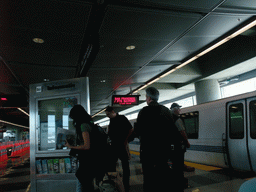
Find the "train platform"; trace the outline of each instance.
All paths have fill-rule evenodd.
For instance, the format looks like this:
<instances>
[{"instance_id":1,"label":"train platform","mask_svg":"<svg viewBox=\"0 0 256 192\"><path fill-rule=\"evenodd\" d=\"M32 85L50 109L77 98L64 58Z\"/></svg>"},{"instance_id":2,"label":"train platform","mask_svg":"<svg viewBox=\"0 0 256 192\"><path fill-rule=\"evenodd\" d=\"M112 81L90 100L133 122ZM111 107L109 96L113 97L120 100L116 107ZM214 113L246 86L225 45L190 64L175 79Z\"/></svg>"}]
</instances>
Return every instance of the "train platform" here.
<instances>
[{"instance_id":1,"label":"train platform","mask_svg":"<svg viewBox=\"0 0 256 192\"><path fill-rule=\"evenodd\" d=\"M188 179L188 185L184 192L238 192L242 184L256 177L255 173L249 172L245 172L231 171L230 169L226 169L210 166L187 162L184 163L188 166L196 169L191 172L184 172L185 177ZM30 192L30 174L29 153L24 153L20 156L15 158L9 158L7 163L5 162L6 167L1 169L0 184L0 192L8 191L9 192ZM131 152L132 157L130 161L131 176L130 179L130 192L136 192L143 191L143 181L142 168L141 164L139 160L139 152ZM116 184L116 187L119 192L125 192L122 183L122 169L121 162L118 160L116 172L109 173L112 177Z\"/></svg>"},{"instance_id":2,"label":"train platform","mask_svg":"<svg viewBox=\"0 0 256 192\"><path fill-rule=\"evenodd\" d=\"M189 167L193 167L196 169L192 172L188 172L184 171L184 175L188 180L188 185L184 192L238 192L242 184L251 179L256 178L256 174L251 172L245 172L233 171L229 169L226 169L210 166L187 162L184 163ZM143 191L143 179L141 163L139 161L139 152L131 152L132 158L130 161L130 166L131 172L130 183L131 185L130 192L134 192ZM120 174L119 178L123 177L122 176L121 162L119 160L119 165L117 169L118 174ZM122 185L119 191L124 191ZM119 180L119 185L121 182Z\"/></svg>"},{"instance_id":3,"label":"train platform","mask_svg":"<svg viewBox=\"0 0 256 192\"><path fill-rule=\"evenodd\" d=\"M4 191L13 192L27 192L29 191L30 179L30 156L29 152L30 153L28 148L24 148L20 149L16 146L16 151L13 147L13 152L11 156L7 157L7 155L3 155L1 156L0 167L0 192L6 192Z\"/></svg>"}]
</instances>

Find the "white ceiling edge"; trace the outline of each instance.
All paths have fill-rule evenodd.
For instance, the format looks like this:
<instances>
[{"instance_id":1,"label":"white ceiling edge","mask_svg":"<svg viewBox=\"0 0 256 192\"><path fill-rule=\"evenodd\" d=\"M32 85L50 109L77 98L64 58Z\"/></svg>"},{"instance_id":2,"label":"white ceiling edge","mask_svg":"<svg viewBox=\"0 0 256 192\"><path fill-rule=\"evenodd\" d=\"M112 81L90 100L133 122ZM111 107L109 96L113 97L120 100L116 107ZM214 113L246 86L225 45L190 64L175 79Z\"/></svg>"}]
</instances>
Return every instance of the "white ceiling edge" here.
<instances>
[{"instance_id":1,"label":"white ceiling edge","mask_svg":"<svg viewBox=\"0 0 256 192\"><path fill-rule=\"evenodd\" d=\"M256 57L255 57L241 63L231 67L219 72L202 79L202 80L217 79L219 81L220 81L231 78L235 76L236 76L252 71L256 69Z\"/></svg>"}]
</instances>

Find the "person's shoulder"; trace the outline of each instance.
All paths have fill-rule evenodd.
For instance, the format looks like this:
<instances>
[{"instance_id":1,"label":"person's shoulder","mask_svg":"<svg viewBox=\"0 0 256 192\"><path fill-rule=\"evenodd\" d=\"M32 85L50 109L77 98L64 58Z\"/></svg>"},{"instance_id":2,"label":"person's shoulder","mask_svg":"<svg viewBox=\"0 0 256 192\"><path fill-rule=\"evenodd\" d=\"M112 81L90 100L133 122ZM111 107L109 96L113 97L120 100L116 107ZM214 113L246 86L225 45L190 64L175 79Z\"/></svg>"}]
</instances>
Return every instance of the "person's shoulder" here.
<instances>
[{"instance_id":1,"label":"person's shoulder","mask_svg":"<svg viewBox=\"0 0 256 192\"><path fill-rule=\"evenodd\" d=\"M169 110L166 106L162 105L160 105L158 106L162 109L161 110L169 114L170 113L171 114L170 108Z\"/></svg>"},{"instance_id":2,"label":"person's shoulder","mask_svg":"<svg viewBox=\"0 0 256 192\"><path fill-rule=\"evenodd\" d=\"M92 127L93 126L88 123L84 123L82 124L81 125L81 131L84 132L91 132L92 128Z\"/></svg>"}]
</instances>

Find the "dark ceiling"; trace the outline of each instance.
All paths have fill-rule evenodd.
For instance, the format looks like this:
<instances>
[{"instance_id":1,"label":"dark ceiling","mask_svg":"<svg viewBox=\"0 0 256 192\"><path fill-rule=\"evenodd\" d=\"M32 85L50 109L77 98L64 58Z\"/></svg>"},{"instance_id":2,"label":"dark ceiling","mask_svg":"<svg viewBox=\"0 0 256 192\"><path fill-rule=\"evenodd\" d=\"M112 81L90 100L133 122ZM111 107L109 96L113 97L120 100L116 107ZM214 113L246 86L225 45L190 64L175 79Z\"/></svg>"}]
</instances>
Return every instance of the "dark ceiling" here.
<instances>
[{"instance_id":1,"label":"dark ceiling","mask_svg":"<svg viewBox=\"0 0 256 192\"><path fill-rule=\"evenodd\" d=\"M90 83L91 114L93 115L110 104L110 97L114 94L128 94L164 72L176 67L205 48L249 22L255 19L256 11L256 0L199 0L195 1L187 0L124 0L101 1L63 0L35 0L31 1L23 0L5 0L1 2L0 11L0 97L15 96L22 99L17 107L21 107L28 112L28 94L29 84L39 83L48 80L53 81L88 76ZM211 52L153 84L153 86L164 87L164 91L176 91L171 97L187 93L190 89L184 91L186 86L256 56L255 47L256 42L255 35L255 27L248 32L233 39ZM3 104L0 108L0 120L6 120L28 126L28 117L17 109ZM34 37L43 39L44 43L40 44L33 42ZM134 45L135 49L126 51L126 46ZM95 120L102 118L103 115L95 118ZM143 95L143 90L139 93Z\"/></svg>"}]
</instances>

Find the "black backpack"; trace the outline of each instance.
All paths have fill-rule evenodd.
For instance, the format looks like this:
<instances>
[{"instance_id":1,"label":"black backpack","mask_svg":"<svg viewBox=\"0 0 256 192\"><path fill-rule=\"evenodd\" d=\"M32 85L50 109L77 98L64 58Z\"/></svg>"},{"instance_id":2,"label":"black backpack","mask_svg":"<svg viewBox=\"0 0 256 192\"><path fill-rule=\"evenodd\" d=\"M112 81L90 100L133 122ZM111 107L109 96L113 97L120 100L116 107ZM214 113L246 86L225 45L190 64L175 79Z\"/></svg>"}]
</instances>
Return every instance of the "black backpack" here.
<instances>
[{"instance_id":1,"label":"black backpack","mask_svg":"<svg viewBox=\"0 0 256 192\"><path fill-rule=\"evenodd\" d=\"M90 135L91 141L91 148L93 152L97 153L104 152L108 146L108 136L105 132L103 128L96 124L93 124L92 126L92 130Z\"/></svg>"}]
</instances>

